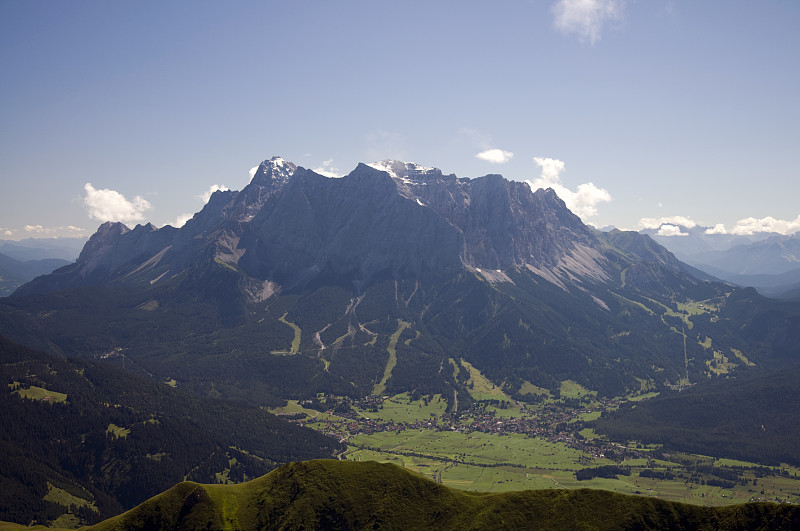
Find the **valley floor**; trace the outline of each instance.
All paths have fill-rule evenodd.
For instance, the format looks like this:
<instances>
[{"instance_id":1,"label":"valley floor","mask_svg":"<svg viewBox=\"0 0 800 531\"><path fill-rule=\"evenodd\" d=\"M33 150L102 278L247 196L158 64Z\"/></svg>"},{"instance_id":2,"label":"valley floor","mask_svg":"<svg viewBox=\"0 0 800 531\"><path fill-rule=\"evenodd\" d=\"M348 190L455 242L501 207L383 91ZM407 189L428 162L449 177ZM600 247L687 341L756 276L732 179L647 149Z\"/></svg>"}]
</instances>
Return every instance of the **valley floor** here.
<instances>
[{"instance_id":1,"label":"valley floor","mask_svg":"<svg viewBox=\"0 0 800 531\"><path fill-rule=\"evenodd\" d=\"M631 442L622 444L602 439L582 424L600 416L603 410L616 408L623 399L601 400L568 381L560 399L547 398L536 404L517 403L495 389L483 394L477 393L475 407L454 415L446 412L447 405L440 395L413 400L407 395L372 397L357 401L338 397L328 397L305 403L293 402L275 412L346 442L349 449L339 458L348 460L393 462L446 485L464 490L495 492L534 489L570 489L587 487L701 505L720 506L756 501L800 503L800 470L789 466L765 467L756 464L688 454L667 454L661 448Z\"/></svg>"}]
</instances>

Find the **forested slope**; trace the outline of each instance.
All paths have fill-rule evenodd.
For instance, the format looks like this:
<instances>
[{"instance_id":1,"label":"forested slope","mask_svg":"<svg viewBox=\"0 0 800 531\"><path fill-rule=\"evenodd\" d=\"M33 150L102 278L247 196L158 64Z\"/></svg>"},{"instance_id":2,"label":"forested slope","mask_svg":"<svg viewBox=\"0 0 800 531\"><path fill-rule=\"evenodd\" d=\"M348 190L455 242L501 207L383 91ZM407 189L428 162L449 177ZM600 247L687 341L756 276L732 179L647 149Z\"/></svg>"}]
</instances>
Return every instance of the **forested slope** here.
<instances>
[{"instance_id":1,"label":"forested slope","mask_svg":"<svg viewBox=\"0 0 800 531\"><path fill-rule=\"evenodd\" d=\"M617 411L605 414L594 423L596 430L614 439L661 443L667 449L738 459L766 464L788 463L796 466L800 465L800 390L797 383L800 379L800 366L755 377L707 383L681 392L671 392L647 401L627 404Z\"/></svg>"},{"instance_id":2,"label":"forested slope","mask_svg":"<svg viewBox=\"0 0 800 531\"><path fill-rule=\"evenodd\" d=\"M84 360L57 359L0 338L0 520L24 522L52 520L71 508L87 522L116 514L185 479L211 483L222 480L240 481L262 475L282 462L330 456L341 447L335 440L280 419L257 407L199 398L159 382L139 378L114 367Z\"/></svg>"}]
</instances>

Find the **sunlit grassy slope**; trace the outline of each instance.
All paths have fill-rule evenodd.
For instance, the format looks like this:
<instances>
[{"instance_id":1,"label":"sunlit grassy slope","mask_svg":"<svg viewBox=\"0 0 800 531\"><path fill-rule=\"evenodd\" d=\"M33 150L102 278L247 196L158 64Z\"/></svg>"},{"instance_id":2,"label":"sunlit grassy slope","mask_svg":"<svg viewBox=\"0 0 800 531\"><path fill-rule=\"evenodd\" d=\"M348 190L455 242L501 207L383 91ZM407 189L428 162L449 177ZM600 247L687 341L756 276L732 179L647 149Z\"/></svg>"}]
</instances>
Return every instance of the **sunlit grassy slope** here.
<instances>
[{"instance_id":1,"label":"sunlit grassy slope","mask_svg":"<svg viewBox=\"0 0 800 531\"><path fill-rule=\"evenodd\" d=\"M800 507L774 504L750 504L721 508L701 507L588 489L527 491L491 494L463 492L435 483L395 465L372 462L359 463L329 460L289 463L256 480L236 485L204 485L186 481L121 515L89 528L95 530L159 529L521 529L759 529L792 529L800 525Z\"/></svg>"}]
</instances>

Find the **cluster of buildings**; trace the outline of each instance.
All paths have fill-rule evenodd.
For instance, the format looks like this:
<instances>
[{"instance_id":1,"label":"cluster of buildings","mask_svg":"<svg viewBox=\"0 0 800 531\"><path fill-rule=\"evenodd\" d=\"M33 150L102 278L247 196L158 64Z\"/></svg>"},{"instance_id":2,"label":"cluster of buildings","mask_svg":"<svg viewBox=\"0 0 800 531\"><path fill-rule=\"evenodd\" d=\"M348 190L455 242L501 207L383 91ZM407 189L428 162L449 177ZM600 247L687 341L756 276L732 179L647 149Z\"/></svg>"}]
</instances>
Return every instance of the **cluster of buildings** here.
<instances>
[{"instance_id":1,"label":"cluster of buildings","mask_svg":"<svg viewBox=\"0 0 800 531\"><path fill-rule=\"evenodd\" d=\"M598 410L582 404L570 404L566 401L555 401L531 406L517 402L506 409L491 407L490 402L477 401L474 407L454 413L446 413L428 418L418 418L412 421L400 422L380 418L380 409L386 397L371 396L360 400L340 398L348 407L343 407L341 402L322 415L313 415L297 420L301 423L345 442L355 435L383 432L402 432L406 430L429 430L458 432L467 434L477 432L501 435L519 434L556 443L561 443L581 451L595 459L607 457L617 460L644 456L644 452L606 441L585 438L579 433L584 427L584 416ZM605 409L618 404L600 402L600 409ZM327 404L332 406L332 399L328 398Z\"/></svg>"}]
</instances>

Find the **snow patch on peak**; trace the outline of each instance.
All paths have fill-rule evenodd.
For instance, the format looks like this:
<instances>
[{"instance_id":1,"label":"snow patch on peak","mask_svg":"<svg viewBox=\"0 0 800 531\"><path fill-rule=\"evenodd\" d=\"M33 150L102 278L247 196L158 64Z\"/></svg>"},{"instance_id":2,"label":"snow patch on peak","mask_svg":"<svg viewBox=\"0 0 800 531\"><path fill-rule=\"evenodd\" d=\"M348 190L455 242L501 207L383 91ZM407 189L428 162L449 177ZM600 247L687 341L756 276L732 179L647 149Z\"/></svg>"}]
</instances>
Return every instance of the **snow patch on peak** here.
<instances>
[{"instance_id":1,"label":"snow patch on peak","mask_svg":"<svg viewBox=\"0 0 800 531\"><path fill-rule=\"evenodd\" d=\"M278 156L275 156L270 159L265 160L260 164L255 172L251 181L261 184L266 184L274 182L280 182L285 183L294 174L297 169L296 165Z\"/></svg>"},{"instance_id":2,"label":"snow patch on peak","mask_svg":"<svg viewBox=\"0 0 800 531\"><path fill-rule=\"evenodd\" d=\"M281 170L286 171L294 172L296 169L296 165L278 156L274 156L270 159L266 160L262 162L262 165Z\"/></svg>"},{"instance_id":3,"label":"snow patch on peak","mask_svg":"<svg viewBox=\"0 0 800 531\"><path fill-rule=\"evenodd\" d=\"M427 167L414 163L387 159L380 161L366 164L377 170L386 172L392 177L400 180L406 183L411 183L420 177L442 173L438 169L431 167Z\"/></svg>"},{"instance_id":4,"label":"snow patch on peak","mask_svg":"<svg viewBox=\"0 0 800 531\"><path fill-rule=\"evenodd\" d=\"M365 164L376 170L387 173L394 181L400 194L408 199L416 202L419 206L426 207L427 205L418 194L423 186L428 184L426 178L434 178L441 177L442 173L439 169L431 167L427 167L414 163L387 159L387 160Z\"/></svg>"},{"instance_id":5,"label":"snow patch on peak","mask_svg":"<svg viewBox=\"0 0 800 531\"><path fill-rule=\"evenodd\" d=\"M367 163L366 165L380 171L386 172L392 177L396 179L400 177L394 169L394 165L397 161L384 160L379 162Z\"/></svg>"}]
</instances>

